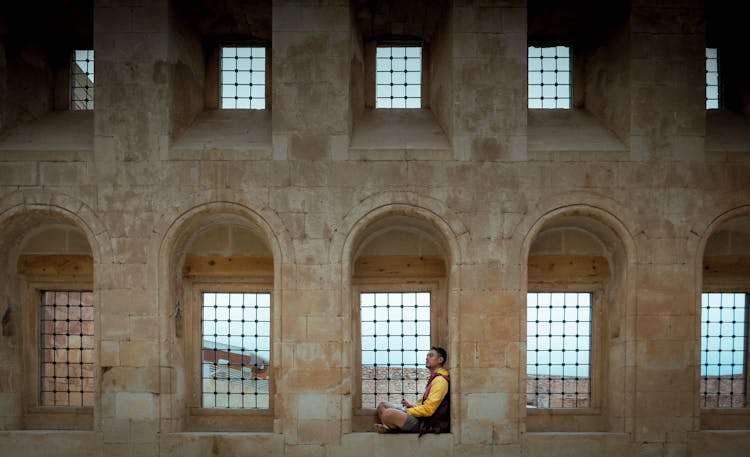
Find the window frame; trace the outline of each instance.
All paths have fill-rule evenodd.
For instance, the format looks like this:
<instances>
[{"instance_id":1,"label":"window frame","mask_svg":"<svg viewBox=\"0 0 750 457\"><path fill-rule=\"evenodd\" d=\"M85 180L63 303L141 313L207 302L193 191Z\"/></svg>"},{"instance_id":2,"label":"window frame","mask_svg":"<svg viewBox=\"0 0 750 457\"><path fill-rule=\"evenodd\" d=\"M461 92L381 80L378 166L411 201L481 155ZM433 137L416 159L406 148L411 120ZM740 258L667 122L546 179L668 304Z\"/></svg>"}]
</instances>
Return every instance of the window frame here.
<instances>
[{"instance_id":1,"label":"window frame","mask_svg":"<svg viewBox=\"0 0 750 457\"><path fill-rule=\"evenodd\" d=\"M705 111L715 111L724 109L721 71L721 55L720 48L706 45L705 50L704 65L705 83L704 87L705 105ZM708 83L708 70L707 66L708 60L708 49L712 49L716 51L716 68L717 82L716 86L717 94L716 102L717 106L709 108L708 103L707 90L709 86Z\"/></svg>"},{"instance_id":2,"label":"window frame","mask_svg":"<svg viewBox=\"0 0 750 457\"><path fill-rule=\"evenodd\" d=\"M445 295L445 278L408 279L394 278L360 278L352 283L352 347L357 349L352 351L353 369L352 407L353 411L352 429L356 432L365 431L371 431L375 408L362 408L362 377L361 362L362 358L361 337L361 313L360 294L365 293L411 292L430 292L430 335L431 345L444 346L447 341L447 299ZM417 385L417 391L422 392L424 387Z\"/></svg>"},{"instance_id":3,"label":"window frame","mask_svg":"<svg viewBox=\"0 0 750 457\"><path fill-rule=\"evenodd\" d=\"M261 278L250 278L246 280L214 278L187 280L183 286L183 296L187 297L184 315L186 330L184 339L185 361L185 368L188 380L186 401L187 417L186 426L189 431L223 431L227 432L242 431L269 432L273 430L275 385L274 339L276 331L274 324L276 314L272 280ZM202 296L204 292L227 293L268 293L270 297L270 308L269 405L268 409L246 408L210 408L202 406L202 368L201 364L202 332Z\"/></svg>"},{"instance_id":4,"label":"window frame","mask_svg":"<svg viewBox=\"0 0 750 457\"><path fill-rule=\"evenodd\" d=\"M750 375L748 375L748 364L750 360L748 353L750 346L750 336L747 332L750 328L750 323L747 319L750 315L750 281L742 281L742 284L726 284L722 280L704 282L699 291L697 299L698 308L696 320L698 328L697 332L697 366L695 378L695 400L698 404L701 430L717 430L746 429L750 428ZM703 408L702 404L700 387L701 375L700 360L702 332L700 330L701 326L702 300L701 295L705 293L746 293L746 324L745 347L745 378L746 400L745 408Z\"/></svg>"},{"instance_id":5,"label":"window frame","mask_svg":"<svg viewBox=\"0 0 750 457\"><path fill-rule=\"evenodd\" d=\"M272 49L270 41L257 39L218 40L208 44L208 53L206 57L206 69L205 76L204 103L206 109L232 113L258 112L262 113L270 111L272 107L272 67L271 63L272 57ZM265 48L265 109L222 108L222 61L221 63L223 48L239 48L242 47L252 47Z\"/></svg>"},{"instance_id":6,"label":"window frame","mask_svg":"<svg viewBox=\"0 0 750 457\"><path fill-rule=\"evenodd\" d=\"M92 281L74 279L26 278L23 289L24 319L21 341L22 345L23 386L22 388L24 427L30 429L93 430L94 406L45 406L41 405L41 314L41 294L46 291L67 291L94 292ZM99 393L99 355L98 346L100 341L98 320L97 301L94 300L94 361L95 405L98 401Z\"/></svg>"},{"instance_id":7,"label":"window frame","mask_svg":"<svg viewBox=\"0 0 750 457\"><path fill-rule=\"evenodd\" d=\"M591 301L590 374L590 398L589 407L573 408L543 408L525 407L528 431L606 431L606 414L607 398L604 379L608 372L607 341L607 325L608 319L605 300L606 294L606 282L579 280L573 278L565 284L537 281L529 282L524 298L524 329L528 325L527 302L528 293L542 293L565 292L587 293L591 294ZM522 369L523 373L523 397L525 400L528 375L526 365L526 354L524 350ZM571 421L571 416L577 416L579 420ZM527 329L524 335L524 343L528 335Z\"/></svg>"},{"instance_id":8,"label":"window frame","mask_svg":"<svg viewBox=\"0 0 750 457\"><path fill-rule=\"evenodd\" d=\"M582 83L583 66L576 66L581 59L577 58L574 51L574 46L568 42L527 42L527 58L526 56L527 69L526 73L527 79L527 95L526 106L528 110L539 110L546 111L561 110L568 111L579 107L583 105L583 97L579 95L582 91L576 91L576 86L579 86L579 78ZM540 49L558 47L567 47L569 56L569 84L570 89L569 98L569 107L557 107L553 108L537 107L533 108L529 106L530 97L529 96L529 75L530 71L528 66L529 54L529 49L533 47ZM544 83L539 85L543 87Z\"/></svg>"},{"instance_id":9,"label":"window frame","mask_svg":"<svg viewBox=\"0 0 750 457\"><path fill-rule=\"evenodd\" d=\"M429 73L430 64L429 53L430 46L421 39L395 38L379 38L367 42L364 47L365 77L365 108L379 111L387 111L394 110L401 112L410 110L429 109L430 80ZM377 74L377 47L417 47L421 48L421 102L419 108L376 108Z\"/></svg>"}]
</instances>

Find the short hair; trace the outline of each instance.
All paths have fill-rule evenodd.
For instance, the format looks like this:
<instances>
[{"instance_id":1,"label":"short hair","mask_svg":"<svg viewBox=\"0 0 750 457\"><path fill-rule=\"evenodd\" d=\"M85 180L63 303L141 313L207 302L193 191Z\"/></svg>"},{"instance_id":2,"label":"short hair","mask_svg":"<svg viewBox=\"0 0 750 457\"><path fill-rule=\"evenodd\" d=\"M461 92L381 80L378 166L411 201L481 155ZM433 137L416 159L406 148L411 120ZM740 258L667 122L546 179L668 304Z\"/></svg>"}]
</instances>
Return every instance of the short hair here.
<instances>
[{"instance_id":1,"label":"short hair","mask_svg":"<svg viewBox=\"0 0 750 457\"><path fill-rule=\"evenodd\" d=\"M429 349L436 351L439 355L439 356L443 358L443 363L444 365L447 361L447 353L445 349L441 347L435 346L433 346Z\"/></svg>"}]
</instances>

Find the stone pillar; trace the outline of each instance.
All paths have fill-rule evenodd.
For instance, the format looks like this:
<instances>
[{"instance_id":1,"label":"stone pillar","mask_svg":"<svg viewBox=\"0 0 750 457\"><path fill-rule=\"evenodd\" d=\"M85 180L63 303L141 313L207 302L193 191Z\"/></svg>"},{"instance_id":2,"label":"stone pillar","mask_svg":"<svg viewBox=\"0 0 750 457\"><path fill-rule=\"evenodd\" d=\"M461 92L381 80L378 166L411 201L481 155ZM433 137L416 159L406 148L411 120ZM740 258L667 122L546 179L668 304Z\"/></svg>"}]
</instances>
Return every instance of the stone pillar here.
<instances>
[{"instance_id":1,"label":"stone pillar","mask_svg":"<svg viewBox=\"0 0 750 457\"><path fill-rule=\"evenodd\" d=\"M636 1L631 3L630 21L631 53L631 159L644 162L652 172L653 179L640 185L653 197L634 203L645 217L641 220L636 241L638 247L636 273L636 326L634 422L634 440L641 448L641 455L649 455L655 449L670 455L680 455L686 452L687 433L696 427L695 410L697 403L693 390L699 346L696 325L696 297L700 291L693 263L688 261L692 226L699 217L702 198L700 188L686 189L683 176L694 163L704 161L705 109L705 43L699 2L657 2ZM632 189L629 197L635 199L639 191Z\"/></svg>"},{"instance_id":2,"label":"stone pillar","mask_svg":"<svg viewBox=\"0 0 750 457\"><path fill-rule=\"evenodd\" d=\"M95 1L94 19L95 81L94 172L98 193L99 214L104 218L112 236L112 258L103 259L95 274L100 300L100 385L101 403L96 416L96 424L102 435L103 454L111 457L137 455L145 457L159 455L160 385L160 357L167 358L159 337L159 317L157 309L156 270L149 262L157 262L148 249L153 223L152 192L159 192L153 186L161 182L158 164L161 149L167 147L169 126L168 29L169 2L165 0L144 2L121 2Z\"/></svg>"},{"instance_id":3,"label":"stone pillar","mask_svg":"<svg viewBox=\"0 0 750 457\"><path fill-rule=\"evenodd\" d=\"M273 3L272 65L273 89L273 141L274 159L287 159L320 160L345 154L351 128L351 113L349 87L352 54L350 10L348 1L334 0L309 4L292 1L280 0Z\"/></svg>"},{"instance_id":4,"label":"stone pillar","mask_svg":"<svg viewBox=\"0 0 750 457\"><path fill-rule=\"evenodd\" d=\"M453 47L453 142L456 158L460 160L493 161L522 160L526 158L527 92L527 24L525 2L488 2L470 1L454 3L452 14Z\"/></svg>"}]
</instances>

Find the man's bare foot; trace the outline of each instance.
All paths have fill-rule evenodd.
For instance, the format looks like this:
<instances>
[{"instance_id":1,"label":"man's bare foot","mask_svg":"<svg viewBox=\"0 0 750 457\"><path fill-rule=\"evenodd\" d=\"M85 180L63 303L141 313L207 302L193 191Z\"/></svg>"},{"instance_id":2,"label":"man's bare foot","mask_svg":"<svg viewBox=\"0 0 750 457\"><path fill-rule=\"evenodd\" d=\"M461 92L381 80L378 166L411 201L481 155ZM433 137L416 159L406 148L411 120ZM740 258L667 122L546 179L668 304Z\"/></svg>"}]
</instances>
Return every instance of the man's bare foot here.
<instances>
[{"instance_id":1,"label":"man's bare foot","mask_svg":"<svg viewBox=\"0 0 750 457\"><path fill-rule=\"evenodd\" d=\"M390 433L391 429L388 427L384 425L379 423L375 423L373 426L375 431L379 433Z\"/></svg>"}]
</instances>

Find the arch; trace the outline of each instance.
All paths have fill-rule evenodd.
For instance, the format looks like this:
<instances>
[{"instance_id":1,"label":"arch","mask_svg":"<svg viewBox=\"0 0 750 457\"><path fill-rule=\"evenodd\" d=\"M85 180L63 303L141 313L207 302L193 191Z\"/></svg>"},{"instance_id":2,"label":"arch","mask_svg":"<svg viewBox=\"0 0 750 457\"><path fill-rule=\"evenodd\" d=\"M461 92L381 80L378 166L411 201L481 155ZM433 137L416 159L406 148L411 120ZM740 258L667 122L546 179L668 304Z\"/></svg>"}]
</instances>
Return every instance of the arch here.
<instances>
[{"instance_id":1,"label":"arch","mask_svg":"<svg viewBox=\"0 0 750 457\"><path fill-rule=\"evenodd\" d=\"M628 417L632 417L634 407L626 392L632 392L635 386L633 367L629 367L626 362L635 351L635 335L634 318L636 311L635 277L636 253L634 240L622 219L605 208L585 203L572 203L554 207L540 215L528 225L519 252L521 279L524 289L528 287L529 281L528 264L532 246L542 233L549 229L581 231L588 235L590 241L600 245L614 269L602 283L602 298L605 308L604 319L593 327L599 326L598 337L591 344L601 344L598 350L602 357L599 368L592 368L592 380L598 374L599 395L601 416L583 427L605 426L604 431L626 431ZM569 416L534 415L534 423L527 419L529 427L542 427L539 431L561 427L563 431L577 431L566 427L575 427L575 421L570 421ZM521 389L526 389L525 354L523 354L522 373ZM526 327L526 309L521 310L522 328ZM612 379L618 379L622 386L610 385ZM523 415L528 415L525 406ZM526 303L525 296L522 303Z\"/></svg>"},{"instance_id":2,"label":"arch","mask_svg":"<svg viewBox=\"0 0 750 457\"><path fill-rule=\"evenodd\" d=\"M709 239L714 234L727 222L732 219L739 217L750 216L750 205L744 205L726 211L720 214L708 223L699 238L694 263L696 270L702 272L706 246ZM702 284L702 273L701 275L701 286Z\"/></svg>"},{"instance_id":3,"label":"arch","mask_svg":"<svg viewBox=\"0 0 750 457\"><path fill-rule=\"evenodd\" d=\"M379 230L371 231L381 221L385 222L384 227L387 231L389 217L392 221L408 219L418 221L434 231L430 236L437 237L442 251L446 269L445 279L446 291L445 298L447 329L456 328L459 293L459 267L462 263L461 246L463 239L469 235L463 224L446 205L437 200L412 193L400 192L387 192L374 195L364 200L347 214L343 221L341 230L336 232L331 244L331 264L338 264L341 283L341 291L339 308L345 322L353 322L354 308L352 301L354 290L352 280L354 264L358 249L373 235L377 236ZM342 345L342 351L347 352L352 365L356 355L349 348L360 346L352 344L352 329L345 326L345 333ZM447 331L447 347L449 354L458 354L458 338ZM451 400L456 411L460 411L458 389L451 388ZM457 386L460 381L460 374L456 371L452 377L452 384ZM343 413L354 423L354 411L351 409ZM459 358L449 355L449 364ZM458 415L454 415L452 420L456 426ZM350 383L356 382L353 378Z\"/></svg>"},{"instance_id":4,"label":"arch","mask_svg":"<svg viewBox=\"0 0 750 457\"><path fill-rule=\"evenodd\" d=\"M34 340L29 331L29 325L39 319L38 311L33 311L26 300L30 298L24 290L32 284L18 273L17 261L23 247L20 241L26 239L41 226L71 227L84 235L93 265L93 278L82 280L93 287L95 305L102 303L101 297L102 277L107 278L106 271L98 268L112 260L112 246L109 231L91 208L79 199L66 195L37 190L21 191L5 196L0 202L0 248L2 261L0 271L4 278L1 294L9 311L18 313L19 322L24 323L12 340L8 340L7 344L27 343ZM85 413L74 415L49 414L29 407L38 393L35 389L29 389L29 384L38 384L34 370L26 368L37 365L39 358L26 351L18 351L19 358L12 363L20 364L20 369L13 370L14 384L20 386L17 395L19 417L5 418L4 428L43 427L79 429L88 429L96 426L93 421L95 414ZM101 338L99 323L100 306L95 306L93 316L95 341ZM93 409L98 410L100 403L100 396L95 395ZM94 357L93 372L98 374L98 357ZM94 382L98 384L102 380L95 374ZM35 288L39 285L36 277L33 282ZM71 281L80 284L78 280Z\"/></svg>"},{"instance_id":5,"label":"arch","mask_svg":"<svg viewBox=\"0 0 750 457\"><path fill-rule=\"evenodd\" d=\"M174 351L182 352L184 344L177 334L182 313L180 301L182 297L181 282L181 258L185 253L180 249L187 246L193 236L212 226L224 224L239 224L251 229L269 251L273 259L273 295L271 324L272 334L271 348L274 360L282 360L281 329L280 325L282 302L282 276L284 259L293 259L294 255L291 242L285 228L275 214L263 214L239 203L224 201L215 201L195 205L184 210L172 221L164 220L155 233L152 241L157 252L158 272L157 276L158 290L158 306L160 315L167 320L162 327L168 331L163 340L162 353L172 355L171 360L182 360L176 364L181 367L185 363L183 356L175 357ZM170 413L164 418L169 420L170 426L176 431L184 429L186 421L186 396L189 391L186 385L182 385L183 390L178 389L170 395L161 397L169 404ZM183 383L191 383L191 374L181 377Z\"/></svg>"},{"instance_id":6,"label":"arch","mask_svg":"<svg viewBox=\"0 0 750 457\"><path fill-rule=\"evenodd\" d=\"M5 197L0 203L0 226L3 234L13 230L14 222L29 215L43 216L61 219L81 229L85 234L91 249L94 265L100 264L107 259L112 259L112 248L111 237L105 225L91 208L82 201L70 196L62 194L55 194L44 191L37 191L25 192L21 191ZM4 204L8 205L4 210ZM8 239L5 235L2 239Z\"/></svg>"}]
</instances>

